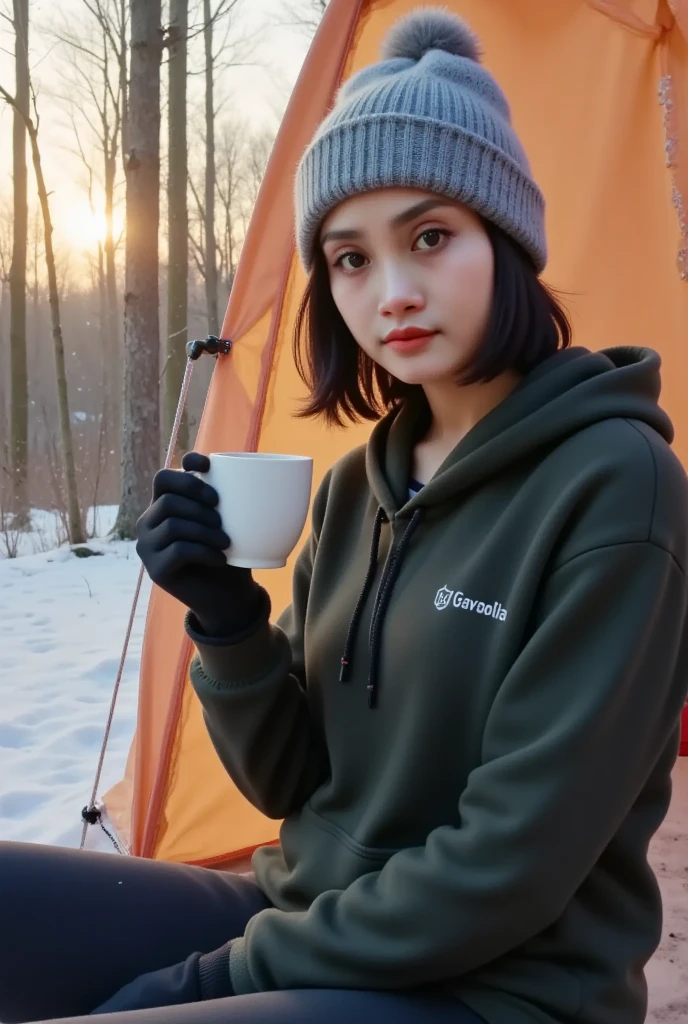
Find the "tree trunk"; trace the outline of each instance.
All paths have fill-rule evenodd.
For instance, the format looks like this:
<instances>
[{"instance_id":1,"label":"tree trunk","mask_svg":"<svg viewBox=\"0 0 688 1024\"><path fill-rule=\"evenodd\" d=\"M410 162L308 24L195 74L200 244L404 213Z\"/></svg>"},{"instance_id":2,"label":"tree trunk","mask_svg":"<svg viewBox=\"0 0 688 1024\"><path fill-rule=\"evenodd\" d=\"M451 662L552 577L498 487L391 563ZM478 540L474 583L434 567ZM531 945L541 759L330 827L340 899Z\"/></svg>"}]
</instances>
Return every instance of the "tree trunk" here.
<instances>
[{"instance_id":1,"label":"tree trunk","mask_svg":"<svg viewBox=\"0 0 688 1024\"><path fill-rule=\"evenodd\" d=\"M6 271L0 275L0 520L2 516L6 485L11 483L9 452L9 441L7 407L9 396L7 389L9 382L9 375L6 371L4 363L4 353L10 351L3 332L5 316L6 290L10 280ZM7 505L4 511L8 511Z\"/></svg>"},{"instance_id":2,"label":"tree trunk","mask_svg":"<svg viewBox=\"0 0 688 1024\"><path fill-rule=\"evenodd\" d=\"M9 278L10 288L10 460L13 486L12 509L16 516L15 524L20 528L28 526L30 520L27 483L28 465L28 383L26 329L26 291L28 224L26 144L26 126L24 118L29 116L30 95L28 53L28 0L13 0L13 12L15 35L16 100L18 107L13 113L13 252Z\"/></svg>"},{"instance_id":3,"label":"tree trunk","mask_svg":"<svg viewBox=\"0 0 688 1024\"><path fill-rule=\"evenodd\" d=\"M123 539L134 539L137 520L150 503L152 479L159 466L160 443L159 388L159 314L158 257L160 158L160 78L162 43L161 20L161 0L130 0L131 57L128 120L130 149L126 159L126 226L124 348L124 410L121 502L113 534Z\"/></svg>"},{"instance_id":4,"label":"tree trunk","mask_svg":"<svg viewBox=\"0 0 688 1024\"><path fill-rule=\"evenodd\" d=\"M123 397L122 392L123 368L118 324L117 286L113 221L114 194L116 170L116 142L113 138L109 143L104 139L105 144L104 169L104 199L106 228L103 248L105 281L105 330L106 360L108 383L108 395L106 405L108 423L106 435L114 451L121 450L122 414Z\"/></svg>"},{"instance_id":5,"label":"tree trunk","mask_svg":"<svg viewBox=\"0 0 688 1024\"><path fill-rule=\"evenodd\" d=\"M37 129L29 119L27 124L31 145L34 169L44 225L45 254L48 279L50 312L55 361L60 429L66 490L69 538L72 545L86 543L86 537L80 511L69 407L68 392L60 315L59 294L52 239L53 229L51 219L48 196L43 175L37 136Z\"/></svg>"},{"instance_id":6,"label":"tree trunk","mask_svg":"<svg viewBox=\"0 0 688 1024\"><path fill-rule=\"evenodd\" d=\"M108 350L107 345L107 302L104 255L104 245L98 240L97 251L97 263L96 267L99 308L99 333L100 347L104 364L106 363Z\"/></svg>"},{"instance_id":7,"label":"tree trunk","mask_svg":"<svg viewBox=\"0 0 688 1024\"><path fill-rule=\"evenodd\" d=\"M129 151L129 101L128 52L126 30L127 23L126 12L127 0L120 0L120 23L119 68L119 76L121 103L121 151L125 172Z\"/></svg>"},{"instance_id":8,"label":"tree trunk","mask_svg":"<svg viewBox=\"0 0 688 1024\"><path fill-rule=\"evenodd\" d=\"M187 119L186 115L187 81L188 0L170 0L169 61L168 161L169 165L168 190L168 307L166 367L164 381L164 441L169 442L185 368L186 358L188 303L188 219L187 196ZM185 452L189 446L188 418L185 409L178 437L178 449Z\"/></svg>"},{"instance_id":9,"label":"tree trunk","mask_svg":"<svg viewBox=\"0 0 688 1024\"><path fill-rule=\"evenodd\" d=\"M39 221L40 211L36 210L34 214L34 222L31 241L33 249L32 288L32 307L34 330L35 334L39 334L38 321L39 289L38 267L39 261L39 234L40 228Z\"/></svg>"},{"instance_id":10,"label":"tree trunk","mask_svg":"<svg viewBox=\"0 0 688 1024\"><path fill-rule=\"evenodd\" d=\"M216 250L215 211L216 170L215 163L214 92L213 21L210 0L203 0L205 59L205 124L206 146L205 183L205 282L208 328L210 334L217 335L219 331L218 302L218 280Z\"/></svg>"}]
</instances>

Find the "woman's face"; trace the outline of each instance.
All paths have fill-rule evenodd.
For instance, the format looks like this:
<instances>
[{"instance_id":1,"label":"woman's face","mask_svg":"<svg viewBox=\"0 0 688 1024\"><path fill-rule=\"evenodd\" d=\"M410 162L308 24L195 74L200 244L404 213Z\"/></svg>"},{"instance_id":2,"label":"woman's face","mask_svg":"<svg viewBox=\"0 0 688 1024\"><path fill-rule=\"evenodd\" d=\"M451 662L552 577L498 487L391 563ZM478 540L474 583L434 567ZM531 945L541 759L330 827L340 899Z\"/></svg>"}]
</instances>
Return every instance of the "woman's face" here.
<instances>
[{"instance_id":1,"label":"woman's face","mask_svg":"<svg viewBox=\"0 0 688 1024\"><path fill-rule=\"evenodd\" d=\"M325 219L321 232L321 244L328 267L333 298L352 335L363 350L392 375L405 383L425 385L453 378L471 361L485 334L492 299L494 262L491 243L479 217L461 204L426 191L393 188L364 193L344 201ZM405 341L389 339L390 332L414 327L433 333Z\"/></svg>"}]
</instances>

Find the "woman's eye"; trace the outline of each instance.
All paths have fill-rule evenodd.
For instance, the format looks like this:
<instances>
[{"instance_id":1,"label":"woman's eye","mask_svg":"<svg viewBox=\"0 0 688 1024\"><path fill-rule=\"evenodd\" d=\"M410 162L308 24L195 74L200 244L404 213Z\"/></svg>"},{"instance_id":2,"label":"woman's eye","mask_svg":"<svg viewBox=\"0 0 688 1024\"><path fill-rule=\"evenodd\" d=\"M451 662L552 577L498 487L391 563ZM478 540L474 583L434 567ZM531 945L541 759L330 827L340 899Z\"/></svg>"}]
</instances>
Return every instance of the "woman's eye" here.
<instances>
[{"instance_id":1,"label":"woman's eye","mask_svg":"<svg viewBox=\"0 0 688 1024\"><path fill-rule=\"evenodd\" d=\"M450 233L447 229L428 229L419 235L415 246L423 251L425 251L437 248L445 238L449 237ZM334 267L341 267L342 269L352 271L360 269L365 265L366 259L362 254L355 252L346 252L339 256L334 263Z\"/></svg>"},{"instance_id":2,"label":"woman's eye","mask_svg":"<svg viewBox=\"0 0 688 1024\"><path fill-rule=\"evenodd\" d=\"M436 248L448 233L440 229L430 229L423 232L419 237L418 242L425 241L427 244L427 248Z\"/></svg>"},{"instance_id":3,"label":"woman's eye","mask_svg":"<svg viewBox=\"0 0 688 1024\"><path fill-rule=\"evenodd\" d=\"M341 255L335 262L335 266L340 266L345 269L352 270L360 269L366 259L359 253L349 252ZM359 264L347 264L343 261L350 260L357 260L363 261Z\"/></svg>"}]
</instances>

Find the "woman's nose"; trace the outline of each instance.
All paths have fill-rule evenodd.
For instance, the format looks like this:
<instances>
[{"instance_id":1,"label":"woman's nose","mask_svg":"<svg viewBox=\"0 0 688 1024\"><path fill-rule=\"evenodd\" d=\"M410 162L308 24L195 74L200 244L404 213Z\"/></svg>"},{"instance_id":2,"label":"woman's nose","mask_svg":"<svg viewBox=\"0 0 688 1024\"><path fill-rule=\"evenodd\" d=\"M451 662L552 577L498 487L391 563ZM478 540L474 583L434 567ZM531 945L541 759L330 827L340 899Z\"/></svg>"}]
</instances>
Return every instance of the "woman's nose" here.
<instances>
[{"instance_id":1,"label":"woman's nose","mask_svg":"<svg viewBox=\"0 0 688 1024\"><path fill-rule=\"evenodd\" d=\"M382 278L382 292L378 309L381 316L392 317L399 317L410 312L422 310L425 306L425 300L423 295L406 274L400 274L397 270L389 270Z\"/></svg>"}]
</instances>

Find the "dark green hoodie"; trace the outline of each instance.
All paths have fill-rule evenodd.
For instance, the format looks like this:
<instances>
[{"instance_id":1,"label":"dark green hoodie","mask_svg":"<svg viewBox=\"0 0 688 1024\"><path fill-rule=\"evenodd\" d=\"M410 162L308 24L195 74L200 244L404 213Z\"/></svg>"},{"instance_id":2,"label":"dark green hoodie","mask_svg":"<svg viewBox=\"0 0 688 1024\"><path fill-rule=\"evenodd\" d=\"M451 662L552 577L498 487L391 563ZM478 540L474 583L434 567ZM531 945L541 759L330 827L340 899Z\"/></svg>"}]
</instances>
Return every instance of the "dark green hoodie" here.
<instances>
[{"instance_id":1,"label":"dark green hoodie","mask_svg":"<svg viewBox=\"0 0 688 1024\"><path fill-rule=\"evenodd\" d=\"M596 354L580 348L556 353L470 431L417 496L408 501L412 448L428 422L424 398L379 421L367 446L347 454L327 475L314 502L312 537L297 561L292 605L279 620L235 645L204 639L187 623L200 652L191 673L218 754L241 792L266 815L283 819L279 845L254 854L255 877L276 908L257 914L230 952L231 981L237 993L311 987L395 990L430 985L450 988L490 1024L642 1024L647 1006L643 968L660 940L661 908L658 886L647 862L648 843L666 813L678 743L678 720L688 686L687 604L688 490L684 471L670 449L672 426L658 406L660 359L650 350L619 348Z\"/></svg>"}]
</instances>

